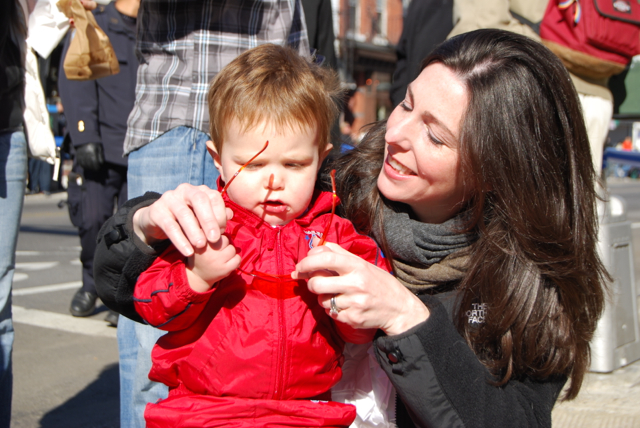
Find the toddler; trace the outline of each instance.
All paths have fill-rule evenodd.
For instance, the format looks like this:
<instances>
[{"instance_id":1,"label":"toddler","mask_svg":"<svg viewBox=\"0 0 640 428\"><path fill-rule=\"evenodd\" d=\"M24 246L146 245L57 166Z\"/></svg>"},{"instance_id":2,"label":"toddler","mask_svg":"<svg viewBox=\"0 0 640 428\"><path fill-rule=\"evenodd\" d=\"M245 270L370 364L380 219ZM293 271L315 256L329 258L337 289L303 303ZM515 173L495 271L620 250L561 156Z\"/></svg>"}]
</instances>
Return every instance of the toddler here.
<instances>
[{"instance_id":1,"label":"toddler","mask_svg":"<svg viewBox=\"0 0 640 428\"><path fill-rule=\"evenodd\" d=\"M354 406L330 401L330 388L340 380L344 342L367 343L376 331L354 329L331 318L302 280L293 280L289 274L319 239L327 239L387 270L387 265L374 240L356 233L350 221L331 215L334 194L315 190L315 181L322 162L331 149L330 130L338 112L337 103L341 93L336 73L309 62L288 48L267 44L242 53L218 74L211 85L208 101L211 118L211 138L208 148L220 173L218 185L226 205L234 212L220 241L186 259L172 245L139 278L133 295L137 311L149 324L169 332L156 343L152 353L153 365L149 378L169 386L169 398L146 406L145 417L148 427L171 427L348 426L356 418Z\"/></svg>"}]
</instances>

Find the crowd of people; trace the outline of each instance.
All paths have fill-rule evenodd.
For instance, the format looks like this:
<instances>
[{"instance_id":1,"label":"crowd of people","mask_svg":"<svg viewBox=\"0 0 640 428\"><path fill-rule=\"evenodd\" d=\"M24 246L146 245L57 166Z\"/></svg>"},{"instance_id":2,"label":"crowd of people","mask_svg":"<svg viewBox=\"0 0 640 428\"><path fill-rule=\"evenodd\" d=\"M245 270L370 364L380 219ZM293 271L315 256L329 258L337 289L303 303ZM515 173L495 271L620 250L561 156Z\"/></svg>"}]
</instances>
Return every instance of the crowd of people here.
<instances>
[{"instance_id":1,"label":"crowd of people","mask_svg":"<svg viewBox=\"0 0 640 428\"><path fill-rule=\"evenodd\" d=\"M602 134L587 113L590 97L576 76L538 38L530 25L544 8L511 4L511 10L470 1L411 2L399 47L399 61L391 94L395 108L386 120L368 125L361 141L346 150L332 152L335 124L345 97L334 68L333 35L326 24L331 3L321 0L275 0L270 2L118 0L104 7L82 0L111 39L121 74L90 81L70 81L61 75L59 88L74 152L74 173L82 180L69 188L70 214L80 233L83 287L75 294L69 311L75 316L92 315L99 296L118 331L121 427L266 426L382 426L512 427L551 425L551 410L558 399L575 399L589 365L590 343L603 307L609 277L597 251L598 217L596 209ZM7 236L0 251L0 362L0 427L10 426L12 324L10 293L27 164L27 136L23 129L26 22L33 3L4 2L0 30L0 159L7 166L0 180L0 207ZM360 370L367 360L378 377Z\"/></svg>"}]
</instances>

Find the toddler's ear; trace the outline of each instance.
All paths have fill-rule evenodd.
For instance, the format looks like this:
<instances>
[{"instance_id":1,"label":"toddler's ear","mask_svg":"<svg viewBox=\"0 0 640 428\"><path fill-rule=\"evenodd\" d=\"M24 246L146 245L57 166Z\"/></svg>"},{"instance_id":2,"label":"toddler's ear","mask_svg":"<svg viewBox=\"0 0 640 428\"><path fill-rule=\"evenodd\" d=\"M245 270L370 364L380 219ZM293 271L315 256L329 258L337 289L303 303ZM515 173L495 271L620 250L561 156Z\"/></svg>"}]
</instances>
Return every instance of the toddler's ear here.
<instances>
[{"instance_id":1,"label":"toddler's ear","mask_svg":"<svg viewBox=\"0 0 640 428\"><path fill-rule=\"evenodd\" d=\"M210 155L213 159L215 165L219 172L222 172L220 155L214 144L211 140L207 140L206 145L207 149Z\"/></svg>"},{"instance_id":2,"label":"toddler's ear","mask_svg":"<svg viewBox=\"0 0 640 428\"><path fill-rule=\"evenodd\" d=\"M328 143L324 150L320 153L320 157L318 165L318 169L320 169L321 166L324 159L328 156L331 151L333 147L333 144L329 143Z\"/></svg>"}]
</instances>

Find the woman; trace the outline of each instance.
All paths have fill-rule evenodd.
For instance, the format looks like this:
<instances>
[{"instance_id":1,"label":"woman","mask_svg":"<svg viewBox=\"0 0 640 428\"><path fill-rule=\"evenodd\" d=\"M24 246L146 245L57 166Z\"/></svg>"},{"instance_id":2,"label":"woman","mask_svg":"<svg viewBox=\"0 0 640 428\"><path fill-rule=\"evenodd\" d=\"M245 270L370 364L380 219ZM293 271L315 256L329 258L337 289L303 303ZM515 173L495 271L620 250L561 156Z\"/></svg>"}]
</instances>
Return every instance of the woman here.
<instances>
[{"instance_id":1,"label":"woman","mask_svg":"<svg viewBox=\"0 0 640 428\"><path fill-rule=\"evenodd\" d=\"M373 341L378 360L398 392L397 426L551 426L551 409L568 379L567 400L576 397L589 363L589 343L604 305L603 288L607 275L596 251L597 225L593 168L578 99L567 72L557 58L538 43L521 36L497 30L482 30L455 37L437 48L424 62L423 69L385 125L377 124L358 147L336 163L343 213L364 233L372 234L394 263L394 277L331 244L313 249L297 266L294 276L309 278L309 288L334 318L360 328L380 328L381 334ZM207 189L182 186L146 209L151 200L131 202L135 209L105 227L113 249L110 256L100 242L100 252L110 257L120 252L120 259L103 260L100 267L129 264L102 288L108 302L119 292L121 304L128 305L123 285L114 291L114 284L127 276L135 279L134 264L140 264L144 257L129 257L134 246L125 236L132 227L145 242L154 243L169 238L187 255L197 248L217 240L224 225L219 195ZM140 245L135 249L155 257L151 248Z\"/></svg>"}]
</instances>

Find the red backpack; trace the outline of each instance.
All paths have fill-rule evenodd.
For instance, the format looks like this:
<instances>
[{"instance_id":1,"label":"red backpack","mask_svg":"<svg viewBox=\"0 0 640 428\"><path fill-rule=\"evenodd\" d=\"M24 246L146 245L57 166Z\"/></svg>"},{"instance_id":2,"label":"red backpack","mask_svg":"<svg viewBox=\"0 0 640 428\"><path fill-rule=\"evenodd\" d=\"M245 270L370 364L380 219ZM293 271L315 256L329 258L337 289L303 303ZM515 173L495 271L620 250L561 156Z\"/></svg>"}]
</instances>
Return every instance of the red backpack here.
<instances>
[{"instance_id":1,"label":"red backpack","mask_svg":"<svg viewBox=\"0 0 640 428\"><path fill-rule=\"evenodd\" d=\"M578 75L598 79L606 78L623 71L633 56L640 54L640 5L637 0L550 0L540 26L540 34L543 43L559 57L570 71Z\"/></svg>"}]
</instances>

